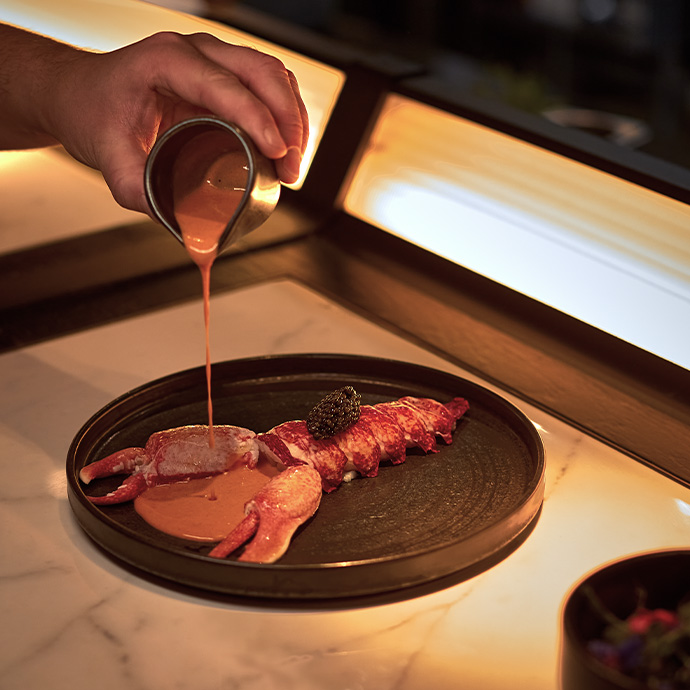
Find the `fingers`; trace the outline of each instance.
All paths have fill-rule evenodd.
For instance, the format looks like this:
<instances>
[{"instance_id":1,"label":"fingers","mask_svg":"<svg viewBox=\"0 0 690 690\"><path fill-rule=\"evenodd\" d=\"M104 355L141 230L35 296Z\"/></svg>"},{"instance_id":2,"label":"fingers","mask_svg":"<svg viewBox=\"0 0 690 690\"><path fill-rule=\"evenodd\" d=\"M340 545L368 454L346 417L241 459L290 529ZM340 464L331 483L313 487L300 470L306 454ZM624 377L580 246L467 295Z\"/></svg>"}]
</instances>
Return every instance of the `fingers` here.
<instances>
[{"instance_id":1,"label":"fingers","mask_svg":"<svg viewBox=\"0 0 690 690\"><path fill-rule=\"evenodd\" d=\"M290 146L285 157L277 162L277 167L280 178L292 183L297 180L299 176L301 162L308 142L309 130L309 122L307 110L301 97L297 80L295 76L292 72L288 71L288 75L295 100L298 106L298 112L300 123L300 143L296 146Z\"/></svg>"},{"instance_id":2,"label":"fingers","mask_svg":"<svg viewBox=\"0 0 690 690\"><path fill-rule=\"evenodd\" d=\"M149 88L171 99L179 99L209 111L224 119L234 122L246 130L264 155L276 159L282 180L292 182L297 178L298 169L308 136L308 117L294 76L278 59L247 47L237 46L225 43L208 34L181 36L177 34L158 34L145 40L157 59L150 74Z\"/></svg>"},{"instance_id":3,"label":"fingers","mask_svg":"<svg viewBox=\"0 0 690 690\"><path fill-rule=\"evenodd\" d=\"M247 132L264 155L275 160L280 180L289 183L296 181L309 134L308 116L295 76L277 59L248 47L230 45L208 34L183 35L171 33L160 33L113 52L89 56L87 78L75 80L80 84L96 85L87 98L83 109L91 122L97 123L101 134L95 146L85 146L81 128L74 136L73 155L101 170L116 200L125 207L150 214L143 190L143 174L146 157L158 133L187 117L204 112L209 112L237 124Z\"/></svg>"},{"instance_id":4,"label":"fingers","mask_svg":"<svg viewBox=\"0 0 690 690\"><path fill-rule=\"evenodd\" d=\"M273 147L276 130L268 124L261 133L253 124L251 104L235 100L236 91L217 88L214 97L228 99L213 106L205 99L204 106L221 116L233 120L248 131L257 145L264 154L277 159L277 166L282 179L291 182L297 179L302 156L306 148L309 134L308 116L295 75L276 58L248 47L236 46L225 43L208 34L196 34L189 37L192 43L213 65L225 70L238 80L239 84L268 109L270 116L285 147L277 156ZM230 90L236 85L230 84Z\"/></svg>"},{"instance_id":5,"label":"fingers","mask_svg":"<svg viewBox=\"0 0 690 690\"><path fill-rule=\"evenodd\" d=\"M299 116L301 123L301 141L300 146L301 154L305 152L308 141L309 133L309 123L308 112L301 96L298 82L296 76L289 70L288 74L292 91L298 106Z\"/></svg>"}]
</instances>

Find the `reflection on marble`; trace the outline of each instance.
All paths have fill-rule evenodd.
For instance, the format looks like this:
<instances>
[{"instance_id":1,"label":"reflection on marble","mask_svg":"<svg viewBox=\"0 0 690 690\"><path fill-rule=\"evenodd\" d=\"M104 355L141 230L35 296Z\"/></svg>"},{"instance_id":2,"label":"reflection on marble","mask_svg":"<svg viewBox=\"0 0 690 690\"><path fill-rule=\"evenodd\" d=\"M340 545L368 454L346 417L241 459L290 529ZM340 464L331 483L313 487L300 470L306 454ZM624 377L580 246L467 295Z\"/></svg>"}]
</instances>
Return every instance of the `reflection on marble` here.
<instances>
[{"instance_id":1,"label":"reflection on marble","mask_svg":"<svg viewBox=\"0 0 690 690\"><path fill-rule=\"evenodd\" d=\"M0 447L4 477L0 490L0 687L9 690L44 687L53 690L97 687L107 690L175 688L181 690L324 690L459 688L551 690L556 687L559 611L568 589L589 570L619 556L652 549L688 544L690 491L528 405L513 399L539 427L547 452L546 495L542 516L529 539L505 560L472 580L408 600L377 602L357 607L265 604L177 589L122 567L92 543L73 518L65 496L64 463L69 442L89 416L114 397L151 379L203 363L201 303L192 303L0 356ZM429 365L473 379L458 368L296 284L285 281L256 286L214 298L212 306L212 352L215 360L277 353L336 352L378 355Z\"/></svg>"},{"instance_id":2,"label":"reflection on marble","mask_svg":"<svg viewBox=\"0 0 690 690\"><path fill-rule=\"evenodd\" d=\"M2 202L2 232L0 236L0 254L21 250L47 243L66 239L101 229L136 223L147 220L143 214L127 210L117 205L100 173L88 168L70 157L61 147L19 151L0 151L0 198Z\"/></svg>"}]
</instances>

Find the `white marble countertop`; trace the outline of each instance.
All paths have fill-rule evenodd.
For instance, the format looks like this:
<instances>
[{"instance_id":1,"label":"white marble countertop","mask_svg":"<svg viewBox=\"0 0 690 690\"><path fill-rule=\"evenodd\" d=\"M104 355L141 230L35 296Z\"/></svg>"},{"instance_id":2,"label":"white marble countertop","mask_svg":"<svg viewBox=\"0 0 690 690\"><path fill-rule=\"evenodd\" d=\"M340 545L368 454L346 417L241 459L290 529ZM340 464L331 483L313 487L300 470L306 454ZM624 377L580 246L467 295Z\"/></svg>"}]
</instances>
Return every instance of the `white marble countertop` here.
<instances>
[{"instance_id":1,"label":"white marble countertop","mask_svg":"<svg viewBox=\"0 0 690 690\"><path fill-rule=\"evenodd\" d=\"M143 221L145 216L118 206L100 174L75 161L60 147L49 148L21 151L0 151L0 206L1 210L0 254L28 249L45 243L61 241L101 229Z\"/></svg>"},{"instance_id":2,"label":"white marble countertop","mask_svg":"<svg viewBox=\"0 0 690 690\"><path fill-rule=\"evenodd\" d=\"M72 437L93 413L121 393L160 376L204 363L201 302L185 305L0 355L0 449L4 478L0 492L0 687L6 690L33 688L123 690L176 689L319 690L459 688L551 690L556 687L560 607L569 589L584 573L616 557L648 550L687 545L690 532L690 491L542 412L509 397L537 424L547 449L546 492L542 514L531 536L515 552L486 572L463 583L409 600L354 608L294 605L284 608L174 589L125 569L94 545L75 521L66 497L65 458ZM212 303L212 350L214 361L276 353L337 352L383 356L428 365L473 378L450 364L296 284L288 281L264 284L215 297Z\"/></svg>"}]
</instances>

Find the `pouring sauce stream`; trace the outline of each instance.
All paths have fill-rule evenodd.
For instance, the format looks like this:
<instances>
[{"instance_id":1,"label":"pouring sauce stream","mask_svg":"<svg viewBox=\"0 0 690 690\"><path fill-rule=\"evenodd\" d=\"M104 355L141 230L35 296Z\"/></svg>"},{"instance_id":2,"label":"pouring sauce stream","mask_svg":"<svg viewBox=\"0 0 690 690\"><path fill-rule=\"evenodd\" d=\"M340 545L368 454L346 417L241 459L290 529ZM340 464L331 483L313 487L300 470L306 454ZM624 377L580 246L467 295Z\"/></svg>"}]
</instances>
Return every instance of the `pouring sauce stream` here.
<instances>
[{"instance_id":1,"label":"pouring sauce stream","mask_svg":"<svg viewBox=\"0 0 690 690\"><path fill-rule=\"evenodd\" d=\"M211 390L210 313L210 276L212 266L218 254L220 240L228 225L233 219L244 197L248 175L248 162L246 154L237 141L229 140L227 134L216 132L209 132L197 138L181 150L173 175L174 210L175 218L182 233L184 244L191 258L200 269L202 280L205 334L207 395L209 436L209 447L215 447L213 424L213 408Z\"/></svg>"}]
</instances>

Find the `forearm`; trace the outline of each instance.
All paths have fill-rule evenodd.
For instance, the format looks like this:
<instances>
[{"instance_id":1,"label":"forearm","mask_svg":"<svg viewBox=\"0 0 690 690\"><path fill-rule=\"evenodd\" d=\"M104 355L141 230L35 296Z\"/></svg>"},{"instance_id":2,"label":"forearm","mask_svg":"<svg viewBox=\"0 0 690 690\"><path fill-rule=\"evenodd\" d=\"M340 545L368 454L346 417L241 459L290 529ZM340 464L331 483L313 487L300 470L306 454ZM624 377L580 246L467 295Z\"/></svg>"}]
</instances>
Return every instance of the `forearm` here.
<instances>
[{"instance_id":1,"label":"forearm","mask_svg":"<svg viewBox=\"0 0 690 690\"><path fill-rule=\"evenodd\" d=\"M0 24L0 149L21 149L57 144L51 124L51 112L67 68L80 52L75 48L11 26Z\"/></svg>"}]
</instances>

